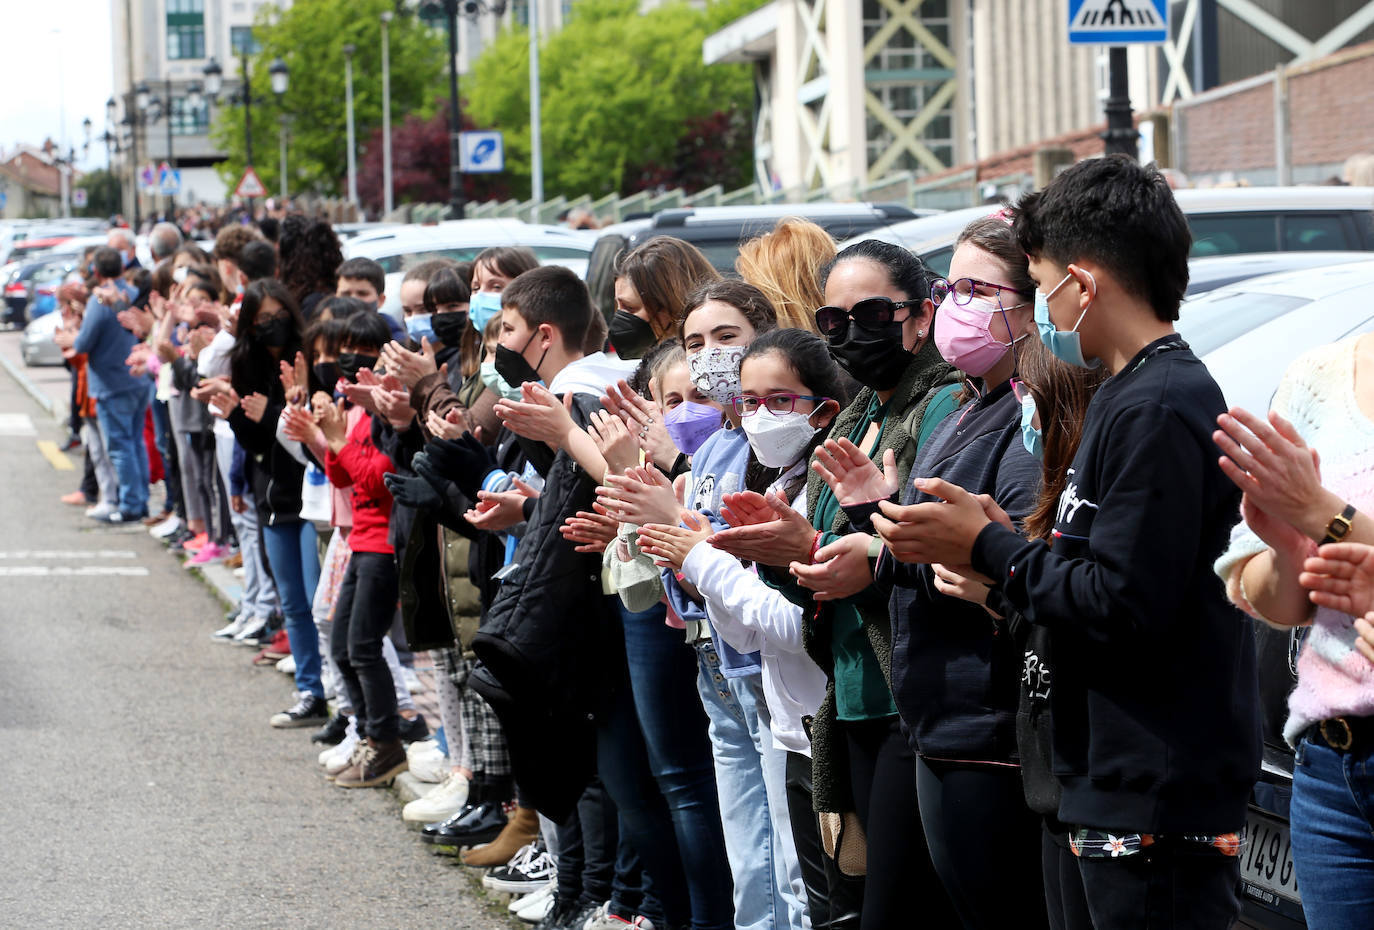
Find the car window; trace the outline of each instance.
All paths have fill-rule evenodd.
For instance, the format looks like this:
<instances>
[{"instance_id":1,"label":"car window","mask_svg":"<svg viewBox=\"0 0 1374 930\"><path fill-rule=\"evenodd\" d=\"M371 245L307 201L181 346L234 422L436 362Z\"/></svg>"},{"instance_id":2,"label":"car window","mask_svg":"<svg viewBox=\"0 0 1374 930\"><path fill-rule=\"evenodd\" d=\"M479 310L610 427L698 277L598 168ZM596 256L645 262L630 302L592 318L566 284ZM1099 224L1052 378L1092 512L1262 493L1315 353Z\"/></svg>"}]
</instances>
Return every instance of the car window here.
<instances>
[{"instance_id":1,"label":"car window","mask_svg":"<svg viewBox=\"0 0 1374 930\"><path fill-rule=\"evenodd\" d=\"M1276 213L1246 212L1240 213L1189 216L1188 221L1194 238L1190 257L1278 251L1278 217Z\"/></svg>"},{"instance_id":2,"label":"car window","mask_svg":"<svg viewBox=\"0 0 1374 930\"><path fill-rule=\"evenodd\" d=\"M1243 334L1310 302L1311 298L1241 291L1225 293L1213 293L1183 304L1176 327L1196 355L1201 357L1226 344Z\"/></svg>"},{"instance_id":3,"label":"car window","mask_svg":"<svg viewBox=\"0 0 1374 930\"><path fill-rule=\"evenodd\" d=\"M1345 214L1327 212L1311 214L1288 214L1282 217L1283 249L1287 251L1327 251L1346 250L1359 247L1352 241Z\"/></svg>"},{"instance_id":4,"label":"car window","mask_svg":"<svg viewBox=\"0 0 1374 930\"><path fill-rule=\"evenodd\" d=\"M944 277L948 275L954 252L953 246L939 248L921 256L927 266L935 276Z\"/></svg>"}]
</instances>

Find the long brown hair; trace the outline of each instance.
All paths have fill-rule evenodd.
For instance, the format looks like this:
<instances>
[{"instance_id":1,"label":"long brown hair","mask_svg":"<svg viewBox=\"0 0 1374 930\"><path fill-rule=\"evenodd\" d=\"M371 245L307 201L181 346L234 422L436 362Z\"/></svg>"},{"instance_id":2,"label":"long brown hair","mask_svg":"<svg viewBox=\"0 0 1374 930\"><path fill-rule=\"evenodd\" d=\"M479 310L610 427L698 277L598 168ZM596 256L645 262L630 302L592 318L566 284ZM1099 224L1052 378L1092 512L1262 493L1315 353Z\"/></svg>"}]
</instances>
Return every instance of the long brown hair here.
<instances>
[{"instance_id":1,"label":"long brown hair","mask_svg":"<svg viewBox=\"0 0 1374 930\"><path fill-rule=\"evenodd\" d=\"M1023 378L1034 398L1041 425L1043 451L1041 488L1034 508L1023 523L1028 538L1049 541L1057 518L1058 502L1067 484L1069 468L1081 442L1086 410L1098 389L1108 376L1104 368L1086 369L1064 363L1047 352L1026 355Z\"/></svg>"},{"instance_id":2,"label":"long brown hair","mask_svg":"<svg viewBox=\"0 0 1374 930\"><path fill-rule=\"evenodd\" d=\"M681 319L686 309L686 297L701 285L722 280L721 276L699 249L685 241L667 236L656 236L619 258L615 267L615 278L626 277L637 291L647 313L656 338L660 341L672 333L673 326Z\"/></svg>"}]
</instances>

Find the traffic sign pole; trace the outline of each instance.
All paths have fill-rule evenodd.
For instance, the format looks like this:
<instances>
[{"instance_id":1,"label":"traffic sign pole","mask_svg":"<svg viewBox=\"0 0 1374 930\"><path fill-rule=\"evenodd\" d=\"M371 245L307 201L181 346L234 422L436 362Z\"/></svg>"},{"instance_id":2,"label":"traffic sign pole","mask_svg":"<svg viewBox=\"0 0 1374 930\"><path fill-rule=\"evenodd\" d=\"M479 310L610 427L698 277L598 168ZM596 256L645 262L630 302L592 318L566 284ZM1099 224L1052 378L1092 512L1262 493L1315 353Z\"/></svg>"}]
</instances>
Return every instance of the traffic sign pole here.
<instances>
[{"instance_id":1,"label":"traffic sign pole","mask_svg":"<svg viewBox=\"0 0 1374 930\"><path fill-rule=\"evenodd\" d=\"M1102 134L1107 154L1121 154L1137 158L1139 131L1135 128L1129 94L1127 48L1120 46L1109 49L1109 95L1104 106L1108 129Z\"/></svg>"}]
</instances>

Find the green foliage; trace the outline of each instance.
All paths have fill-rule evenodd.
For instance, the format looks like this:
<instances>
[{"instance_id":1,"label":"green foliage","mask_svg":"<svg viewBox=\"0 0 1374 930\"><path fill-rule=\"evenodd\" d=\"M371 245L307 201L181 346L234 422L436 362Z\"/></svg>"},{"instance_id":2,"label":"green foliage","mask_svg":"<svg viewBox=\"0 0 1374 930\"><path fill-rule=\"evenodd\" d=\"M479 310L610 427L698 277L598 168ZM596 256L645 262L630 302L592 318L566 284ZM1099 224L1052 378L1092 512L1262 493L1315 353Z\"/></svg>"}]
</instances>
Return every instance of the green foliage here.
<instances>
[{"instance_id":1,"label":"green foliage","mask_svg":"<svg viewBox=\"0 0 1374 930\"><path fill-rule=\"evenodd\" d=\"M675 0L641 15L638 0L578 0L564 28L541 44L542 132L546 196L600 195L634 188L639 166L671 164L688 127L717 112L748 115L753 105L750 70L744 65L704 65L701 44L709 33L760 4L757 0L710 0L703 9ZM475 124L504 131L508 180L516 195L527 195L530 187L529 81L528 32L524 28L505 31L479 58L462 92Z\"/></svg>"},{"instance_id":2,"label":"green foliage","mask_svg":"<svg viewBox=\"0 0 1374 930\"><path fill-rule=\"evenodd\" d=\"M269 191L279 190L279 144L282 114L288 118L288 191L341 195L346 192L345 44L354 43L353 70L355 128L359 166L363 161L362 144L382 122L381 13L387 9L396 13L389 27L392 121L398 125L411 113L424 118L433 113L436 93L443 85L446 51L444 35L421 22L410 7L396 0L297 0L285 11L269 5L259 12L254 32L261 51L249 59L252 93L252 152L255 169ZM244 110L223 97L214 112L213 139L230 157L217 168L231 190L247 164ZM289 88L281 101L271 92L269 65L279 55L290 69ZM238 60L223 62L226 92L237 88L240 75Z\"/></svg>"},{"instance_id":3,"label":"green foliage","mask_svg":"<svg viewBox=\"0 0 1374 930\"><path fill-rule=\"evenodd\" d=\"M108 217L121 211L122 183L119 177L102 168L83 174L78 180L75 186L83 188L87 191L87 206L73 211L76 215L90 217Z\"/></svg>"}]
</instances>

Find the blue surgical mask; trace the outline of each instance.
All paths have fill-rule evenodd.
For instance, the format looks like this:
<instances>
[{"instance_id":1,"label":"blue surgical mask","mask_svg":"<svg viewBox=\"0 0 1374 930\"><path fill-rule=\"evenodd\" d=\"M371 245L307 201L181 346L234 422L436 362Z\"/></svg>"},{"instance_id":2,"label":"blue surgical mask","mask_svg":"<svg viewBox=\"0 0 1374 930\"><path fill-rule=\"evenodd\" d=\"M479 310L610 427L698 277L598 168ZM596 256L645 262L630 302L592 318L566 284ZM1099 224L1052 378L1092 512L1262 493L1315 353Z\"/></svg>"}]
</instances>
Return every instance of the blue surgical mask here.
<instances>
[{"instance_id":1,"label":"blue surgical mask","mask_svg":"<svg viewBox=\"0 0 1374 930\"><path fill-rule=\"evenodd\" d=\"M472 324L479 332L483 330L490 319L501 312L502 306L500 293L479 291L471 295L469 306L469 313Z\"/></svg>"},{"instance_id":2,"label":"blue surgical mask","mask_svg":"<svg viewBox=\"0 0 1374 930\"><path fill-rule=\"evenodd\" d=\"M494 362L484 362L480 364L479 374L480 380L490 390L501 398L509 400L519 400L522 395L521 388L508 385L498 372Z\"/></svg>"},{"instance_id":3,"label":"blue surgical mask","mask_svg":"<svg viewBox=\"0 0 1374 930\"><path fill-rule=\"evenodd\" d=\"M1098 367L1101 363L1100 359L1086 360L1082 354L1081 341L1078 328L1091 305L1081 313L1072 330L1067 332L1058 331L1050 318L1048 300L1073 278L1073 274L1068 274L1047 294L1035 293L1034 316L1041 340L1053 355L1066 363L1079 367L1089 369ZM1096 285L1090 273L1085 271L1089 278Z\"/></svg>"},{"instance_id":4,"label":"blue surgical mask","mask_svg":"<svg viewBox=\"0 0 1374 930\"><path fill-rule=\"evenodd\" d=\"M1021 418L1021 428L1023 443L1027 451L1037 459L1043 459L1043 444L1042 429L1034 426L1034 419L1036 412L1036 404L1033 396L1028 390L1021 402L1022 407Z\"/></svg>"},{"instance_id":5,"label":"blue surgical mask","mask_svg":"<svg viewBox=\"0 0 1374 930\"><path fill-rule=\"evenodd\" d=\"M426 338L432 343L437 340L431 323L431 314L416 314L406 318L406 329L411 338L417 343Z\"/></svg>"}]
</instances>

